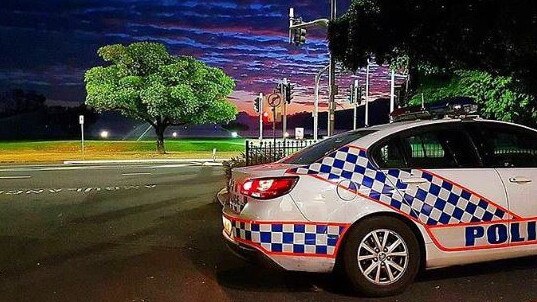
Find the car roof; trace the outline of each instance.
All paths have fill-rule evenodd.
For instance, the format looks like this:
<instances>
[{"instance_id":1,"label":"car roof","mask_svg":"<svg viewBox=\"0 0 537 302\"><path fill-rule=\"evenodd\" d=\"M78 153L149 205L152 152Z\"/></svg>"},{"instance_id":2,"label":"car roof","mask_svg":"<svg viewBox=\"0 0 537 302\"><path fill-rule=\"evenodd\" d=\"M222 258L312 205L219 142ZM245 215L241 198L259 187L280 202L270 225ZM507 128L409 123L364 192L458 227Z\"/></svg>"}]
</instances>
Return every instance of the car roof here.
<instances>
[{"instance_id":1,"label":"car roof","mask_svg":"<svg viewBox=\"0 0 537 302\"><path fill-rule=\"evenodd\" d=\"M441 119L421 120L397 122L358 129L357 131L366 130L374 130L375 132L360 138L351 144L357 147L368 149L371 145L388 136L401 131L414 128L431 125L467 122L472 122L479 123L483 122L503 124L511 125L528 129L534 131L536 130L524 126L501 121L489 120L478 118L465 119L455 118L445 118Z\"/></svg>"}]
</instances>

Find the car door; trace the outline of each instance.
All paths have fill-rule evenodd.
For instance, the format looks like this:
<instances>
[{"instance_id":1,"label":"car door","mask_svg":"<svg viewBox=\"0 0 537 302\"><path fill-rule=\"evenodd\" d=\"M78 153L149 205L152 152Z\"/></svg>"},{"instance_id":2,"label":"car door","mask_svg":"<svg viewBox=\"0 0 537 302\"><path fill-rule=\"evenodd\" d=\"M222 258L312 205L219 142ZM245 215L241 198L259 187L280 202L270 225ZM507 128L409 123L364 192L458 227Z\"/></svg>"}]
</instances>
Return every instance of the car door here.
<instances>
[{"instance_id":1,"label":"car door","mask_svg":"<svg viewBox=\"0 0 537 302\"><path fill-rule=\"evenodd\" d=\"M455 251L479 248L486 248L491 246L483 229L467 229L478 224L502 220L509 217L506 194L498 174L493 168L483 168L475 146L466 131L459 124L447 123L443 125L431 125L403 132L378 146L373 152L374 160L398 189L401 196L401 206L396 202L392 203L414 219L423 224L437 247L445 251ZM503 237L496 240L498 245L507 244ZM396 159L399 152L404 159L404 167L402 161Z\"/></svg>"},{"instance_id":2,"label":"car door","mask_svg":"<svg viewBox=\"0 0 537 302\"><path fill-rule=\"evenodd\" d=\"M473 125L471 132L476 141L482 142L478 145L485 166L495 168L503 183L506 191L510 210L516 216L510 228L510 241L512 245L520 245L535 244L536 237L537 205L537 132L528 128L502 123L487 122Z\"/></svg>"}]
</instances>

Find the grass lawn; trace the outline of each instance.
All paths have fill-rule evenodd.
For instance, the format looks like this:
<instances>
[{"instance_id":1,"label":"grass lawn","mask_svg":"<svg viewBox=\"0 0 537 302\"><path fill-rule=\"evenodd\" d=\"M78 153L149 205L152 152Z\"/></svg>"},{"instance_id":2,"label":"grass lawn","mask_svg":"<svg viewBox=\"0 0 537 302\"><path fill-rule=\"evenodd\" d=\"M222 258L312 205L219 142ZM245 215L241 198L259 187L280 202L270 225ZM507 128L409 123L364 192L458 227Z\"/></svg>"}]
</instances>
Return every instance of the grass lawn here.
<instances>
[{"instance_id":1,"label":"grass lawn","mask_svg":"<svg viewBox=\"0 0 537 302\"><path fill-rule=\"evenodd\" d=\"M156 153L156 143L152 141L86 141L85 154L83 158L79 141L40 141L0 142L0 163L59 162L66 160L95 159L140 159L145 158L149 159L184 158L211 158L213 149L217 148L217 159L226 159L238 155L244 151L244 139L169 139L165 143L167 154L161 155Z\"/></svg>"}]
</instances>

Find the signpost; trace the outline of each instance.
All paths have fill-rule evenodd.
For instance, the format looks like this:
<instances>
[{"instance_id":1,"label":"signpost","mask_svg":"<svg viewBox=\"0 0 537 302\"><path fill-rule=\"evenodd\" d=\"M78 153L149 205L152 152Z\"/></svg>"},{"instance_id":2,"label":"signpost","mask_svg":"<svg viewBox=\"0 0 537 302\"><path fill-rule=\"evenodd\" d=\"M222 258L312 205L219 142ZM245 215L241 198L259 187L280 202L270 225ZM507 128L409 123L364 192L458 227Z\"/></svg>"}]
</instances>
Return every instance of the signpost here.
<instances>
[{"instance_id":1,"label":"signpost","mask_svg":"<svg viewBox=\"0 0 537 302\"><path fill-rule=\"evenodd\" d=\"M81 148L82 154L84 157L85 153L84 136L84 115L80 115L79 118L79 123L81 127Z\"/></svg>"},{"instance_id":2,"label":"signpost","mask_svg":"<svg viewBox=\"0 0 537 302\"><path fill-rule=\"evenodd\" d=\"M273 117L273 136L274 144L276 141L275 131L276 127L276 107L277 107L281 104L282 100L281 96L280 95L275 93L268 96L268 105L272 107Z\"/></svg>"},{"instance_id":3,"label":"signpost","mask_svg":"<svg viewBox=\"0 0 537 302\"><path fill-rule=\"evenodd\" d=\"M295 128L295 139L299 140L303 140L304 138L304 128Z\"/></svg>"}]
</instances>

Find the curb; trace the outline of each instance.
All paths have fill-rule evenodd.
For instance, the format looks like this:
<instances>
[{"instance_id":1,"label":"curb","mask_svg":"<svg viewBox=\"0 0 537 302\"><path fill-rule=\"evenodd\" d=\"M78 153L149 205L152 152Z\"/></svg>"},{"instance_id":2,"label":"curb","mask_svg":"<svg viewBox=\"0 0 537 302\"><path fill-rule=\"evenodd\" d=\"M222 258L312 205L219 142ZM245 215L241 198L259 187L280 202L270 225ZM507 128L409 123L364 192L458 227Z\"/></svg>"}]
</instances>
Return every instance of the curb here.
<instances>
[{"instance_id":1,"label":"curb","mask_svg":"<svg viewBox=\"0 0 537 302\"><path fill-rule=\"evenodd\" d=\"M88 160L66 161L63 162L64 165L84 165L107 164L176 164L181 163L194 164L198 164L210 166L221 166L224 160L202 159L148 159L146 160Z\"/></svg>"}]
</instances>

